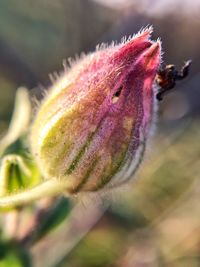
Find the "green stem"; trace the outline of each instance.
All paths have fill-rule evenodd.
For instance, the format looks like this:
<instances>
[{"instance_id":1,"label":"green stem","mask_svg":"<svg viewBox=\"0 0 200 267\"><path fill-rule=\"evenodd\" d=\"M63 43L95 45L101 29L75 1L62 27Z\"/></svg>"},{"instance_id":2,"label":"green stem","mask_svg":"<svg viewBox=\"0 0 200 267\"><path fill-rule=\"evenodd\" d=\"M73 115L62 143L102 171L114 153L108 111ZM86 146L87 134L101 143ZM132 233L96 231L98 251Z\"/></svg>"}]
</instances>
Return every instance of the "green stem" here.
<instances>
[{"instance_id":1,"label":"green stem","mask_svg":"<svg viewBox=\"0 0 200 267\"><path fill-rule=\"evenodd\" d=\"M3 209L10 208L27 204L37 200L43 197L49 197L58 195L60 193L65 192L66 184L66 180L64 181L59 181L55 179L51 179L46 181L32 188L25 191L19 192L19 193L7 196L0 197L0 209L3 208Z\"/></svg>"}]
</instances>

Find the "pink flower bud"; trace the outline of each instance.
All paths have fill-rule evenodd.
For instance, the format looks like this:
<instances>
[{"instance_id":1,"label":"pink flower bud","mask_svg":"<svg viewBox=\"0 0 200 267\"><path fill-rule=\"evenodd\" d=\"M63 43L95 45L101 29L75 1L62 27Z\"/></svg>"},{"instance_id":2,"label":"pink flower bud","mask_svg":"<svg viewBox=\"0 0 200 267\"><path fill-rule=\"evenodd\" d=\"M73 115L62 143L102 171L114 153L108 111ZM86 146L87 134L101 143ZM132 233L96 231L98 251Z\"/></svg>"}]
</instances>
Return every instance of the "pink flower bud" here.
<instances>
[{"instance_id":1,"label":"pink flower bud","mask_svg":"<svg viewBox=\"0 0 200 267\"><path fill-rule=\"evenodd\" d=\"M43 102L33 124L31 136L32 151L44 176L50 178L66 179L69 188L69 192L73 193L81 191L94 191L107 186L117 185L131 178L143 157L144 151L152 122L154 107L154 79L160 63L160 41L153 42L148 39L152 29L147 29L132 38L117 45L113 45L102 48L86 56L78 62L60 78L51 88L49 94Z\"/></svg>"}]
</instances>

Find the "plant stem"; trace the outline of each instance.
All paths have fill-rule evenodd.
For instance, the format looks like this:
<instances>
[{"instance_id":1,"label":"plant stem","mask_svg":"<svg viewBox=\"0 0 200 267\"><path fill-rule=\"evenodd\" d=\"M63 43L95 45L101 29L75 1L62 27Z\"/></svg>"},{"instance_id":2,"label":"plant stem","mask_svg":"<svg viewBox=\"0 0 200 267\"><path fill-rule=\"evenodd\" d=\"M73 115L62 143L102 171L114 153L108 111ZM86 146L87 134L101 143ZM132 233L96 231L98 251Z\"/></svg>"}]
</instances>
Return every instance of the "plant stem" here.
<instances>
[{"instance_id":1,"label":"plant stem","mask_svg":"<svg viewBox=\"0 0 200 267\"><path fill-rule=\"evenodd\" d=\"M50 179L32 188L25 191L20 192L16 194L11 195L2 197L0 197L0 209L3 208L3 209L10 208L27 204L39 199L43 197L49 197L58 195L60 193L64 192L66 187L66 180L62 181L59 181L55 179Z\"/></svg>"}]
</instances>

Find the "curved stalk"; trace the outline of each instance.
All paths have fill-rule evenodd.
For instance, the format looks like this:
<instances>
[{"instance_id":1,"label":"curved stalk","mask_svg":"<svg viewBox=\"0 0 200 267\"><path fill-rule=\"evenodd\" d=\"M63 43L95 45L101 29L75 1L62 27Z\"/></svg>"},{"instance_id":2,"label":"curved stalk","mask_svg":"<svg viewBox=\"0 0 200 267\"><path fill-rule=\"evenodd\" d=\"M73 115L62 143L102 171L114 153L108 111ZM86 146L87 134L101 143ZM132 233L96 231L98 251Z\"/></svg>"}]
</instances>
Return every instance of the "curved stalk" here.
<instances>
[{"instance_id":1,"label":"curved stalk","mask_svg":"<svg viewBox=\"0 0 200 267\"><path fill-rule=\"evenodd\" d=\"M66 187L66 180L62 181L59 181L55 179L50 179L32 188L25 191L20 192L16 194L0 197L0 209L3 208L3 209L16 207L17 206L25 205L35 201L43 197L49 197L58 195L60 193L64 192Z\"/></svg>"}]
</instances>

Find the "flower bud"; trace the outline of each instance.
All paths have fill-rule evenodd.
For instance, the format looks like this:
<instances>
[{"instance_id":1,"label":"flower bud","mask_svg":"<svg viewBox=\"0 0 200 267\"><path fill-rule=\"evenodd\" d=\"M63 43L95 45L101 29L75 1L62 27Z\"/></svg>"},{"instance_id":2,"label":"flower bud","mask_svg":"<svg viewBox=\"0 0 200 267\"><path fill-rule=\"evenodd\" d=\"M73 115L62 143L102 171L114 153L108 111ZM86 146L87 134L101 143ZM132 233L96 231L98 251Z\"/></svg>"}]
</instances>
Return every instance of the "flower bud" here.
<instances>
[{"instance_id":1,"label":"flower bud","mask_svg":"<svg viewBox=\"0 0 200 267\"><path fill-rule=\"evenodd\" d=\"M101 48L80 60L69 70L64 73L52 87L41 105L32 127L31 138L32 151L45 178L67 179L69 193L84 191L95 191L104 187L117 185L131 178L143 156L144 150L151 126L154 107L154 93L153 84L160 62L160 42L153 42L148 39L152 29L147 29L134 37L120 44Z\"/></svg>"}]
</instances>

